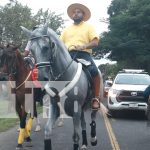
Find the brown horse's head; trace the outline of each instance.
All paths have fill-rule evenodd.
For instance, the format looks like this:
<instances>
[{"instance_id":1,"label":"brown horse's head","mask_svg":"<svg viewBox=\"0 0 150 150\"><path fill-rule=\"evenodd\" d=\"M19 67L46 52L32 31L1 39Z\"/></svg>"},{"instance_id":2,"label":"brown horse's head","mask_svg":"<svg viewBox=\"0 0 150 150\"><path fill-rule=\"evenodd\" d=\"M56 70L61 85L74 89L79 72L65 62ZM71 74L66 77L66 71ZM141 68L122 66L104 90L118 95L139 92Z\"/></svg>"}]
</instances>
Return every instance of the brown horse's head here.
<instances>
[{"instance_id":1,"label":"brown horse's head","mask_svg":"<svg viewBox=\"0 0 150 150\"><path fill-rule=\"evenodd\" d=\"M18 50L18 46L10 45L6 45L8 46L0 46L0 78L1 82L3 80L8 80L9 75L10 76L14 76L16 74L17 70L17 63L18 63L20 62L16 62L20 60L16 58L20 58L21 56Z\"/></svg>"}]
</instances>

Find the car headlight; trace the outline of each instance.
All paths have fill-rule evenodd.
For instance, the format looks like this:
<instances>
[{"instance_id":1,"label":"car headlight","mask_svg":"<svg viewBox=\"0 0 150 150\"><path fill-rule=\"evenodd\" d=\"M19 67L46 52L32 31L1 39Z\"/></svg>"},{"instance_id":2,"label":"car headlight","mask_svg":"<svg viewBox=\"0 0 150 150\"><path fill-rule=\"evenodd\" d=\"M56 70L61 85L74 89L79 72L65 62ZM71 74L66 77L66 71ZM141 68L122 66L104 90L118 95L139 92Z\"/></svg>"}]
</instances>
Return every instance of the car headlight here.
<instances>
[{"instance_id":1,"label":"car headlight","mask_svg":"<svg viewBox=\"0 0 150 150\"><path fill-rule=\"evenodd\" d=\"M121 91L120 90L112 89L112 87L109 91L109 95L112 96L112 95L115 96L119 94L120 94Z\"/></svg>"}]
</instances>

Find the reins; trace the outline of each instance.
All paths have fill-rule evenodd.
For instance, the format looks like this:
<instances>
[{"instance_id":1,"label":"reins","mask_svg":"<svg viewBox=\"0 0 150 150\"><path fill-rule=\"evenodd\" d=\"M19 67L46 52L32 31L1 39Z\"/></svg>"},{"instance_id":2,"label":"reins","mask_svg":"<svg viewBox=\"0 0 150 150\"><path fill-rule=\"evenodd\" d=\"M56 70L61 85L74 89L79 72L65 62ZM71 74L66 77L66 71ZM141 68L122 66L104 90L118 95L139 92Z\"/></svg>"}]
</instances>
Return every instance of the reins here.
<instances>
[{"instance_id":1,"label":"reins","mask_svg":"<svg viewBox=\"0 0 150 150\"><path fill-rule=\"evenodd\" d=\"M75 56L74 57L74 58L72 58L71 62L70 62L64 70L64 71L59 74L55 77L52 70L51 64L53 64L53 62L41 62L36 64L36 67L39 68L46 67L50 67L50 72L54 80L55 81L56 81L62 77L71 65L75 59L76 55L78 54L78 51L77 51ZM42 35L44 36L40 36L32 38L29 40L33 40L38 38L47 37L50 39L51 38L46 35ZM71 47L75 47L75 45L71 45ZM68 49L69 51L70 46Z\"/></svg>"},{"instance_id":2,"label":"reins","mask_svg":"<svg viewBox=\"0 0 150 150\"><path fill-rule=\"evenodd\" d=\"M63 72L58 75L59 76L54 77L52 70L53 69L50 69L52 75L54 79L54 81L56 81L63 76L68 69L71 65L75 59L78 53L78 51L77 51L75 56L73 57L75 58L72 58L71 62L70 62L66 68L65 68ZM72 48L72 46L75 47L75 45L71 45ZM51 65L49 66L51 67ZM68 49L69 51L69 48Z\"/></svg>"},{"instance_id":3,"label":"reins","mask_svg":"<svg viewBox=\"0 0 150 150\"><path fill-rule=\"evenodd\" d=\"M32 72L31 70L28 75L24 81L18 86L14 89L17 90L22 86L25 84L25 83L29 78ZM14 88L11 82L11 80L9 80L9 82L12 88Z\"/></svg>"}]
</instances>

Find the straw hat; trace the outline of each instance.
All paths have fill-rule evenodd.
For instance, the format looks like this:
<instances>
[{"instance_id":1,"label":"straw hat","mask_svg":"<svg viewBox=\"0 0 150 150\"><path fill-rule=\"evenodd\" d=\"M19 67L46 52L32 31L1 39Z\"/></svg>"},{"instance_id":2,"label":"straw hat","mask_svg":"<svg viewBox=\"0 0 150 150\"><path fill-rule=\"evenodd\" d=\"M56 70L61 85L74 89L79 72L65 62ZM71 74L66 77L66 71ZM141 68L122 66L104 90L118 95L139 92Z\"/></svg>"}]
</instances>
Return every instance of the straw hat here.
<instances>
[{"instance_id":1,"label":"straw hat","mask_svg":"<svg viewBox=\"0 0 150 150\"><path fill-rule=\"evenodd\" d=\"M83 11L84 12L84 16L83 20L86 21L91 17L91 13L89 9L90 8L88 8L85 6L79 3L75 3L73 4L72 4L68 7L67 12L69 17L72 19L73 12L75 9L79 9Z\"/></svg>"}]
</instances>

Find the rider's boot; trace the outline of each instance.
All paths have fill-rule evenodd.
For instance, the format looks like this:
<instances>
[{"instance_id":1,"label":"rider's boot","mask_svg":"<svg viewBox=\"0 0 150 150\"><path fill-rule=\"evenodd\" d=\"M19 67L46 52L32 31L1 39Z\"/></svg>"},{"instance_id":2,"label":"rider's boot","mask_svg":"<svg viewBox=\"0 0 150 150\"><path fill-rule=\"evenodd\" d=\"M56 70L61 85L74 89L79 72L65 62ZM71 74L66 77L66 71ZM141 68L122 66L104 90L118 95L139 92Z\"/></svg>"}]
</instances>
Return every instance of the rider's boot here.
<instances>
[{"instance_id":1,"label":"rider's boot","mask_svg":"<svg viewBox=\"0 0 150 150\"><path fill-rule=\"evenodd\" d=\"M92 109L94 110L98 110L100 107L100 81L101 83L100 79L100 75L99 74L95 76L93 80L93 88L95 89L93 89L95 97L92 99Z\"/></svg>"}]
</instances>

